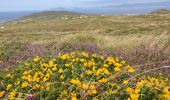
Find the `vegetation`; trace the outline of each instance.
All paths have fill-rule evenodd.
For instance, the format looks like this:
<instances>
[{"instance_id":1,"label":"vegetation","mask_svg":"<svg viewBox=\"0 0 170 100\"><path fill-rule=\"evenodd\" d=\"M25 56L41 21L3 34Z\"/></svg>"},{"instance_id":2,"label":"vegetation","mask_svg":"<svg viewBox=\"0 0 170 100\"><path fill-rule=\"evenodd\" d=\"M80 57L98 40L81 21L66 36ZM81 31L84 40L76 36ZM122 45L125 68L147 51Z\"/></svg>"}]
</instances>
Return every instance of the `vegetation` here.
<instances>
[{"instance_id":1,"label":"vegetation","mask_svg":"<svg viewBox=\"0 0 170 100\"><path fill-rule=\"evenodd\" d=\"M77 100L77 98L86 99L97 99L101 98L106 99L117 99L115 98L124 99L130 99L134 100L141 99L139 100L148 99L169 99L170 90L169 84L169 80L163 77L161 75L159 79L153 77L146 77L141 76L139 79L136 72L133 67L129 66L126 62L116 57L107 57L101 56L94 54L89 54L85 52L80 53L74 52L69 53L71 54L60 54L55 58L41 58L37 56L32 60L30 60L15 67L12 71L8 69L3 73L1 73L1 81L2 79L0 97L3 98L13 99L17 98L22 99L48 99L56 99L54 98L63 99L68 99Z\"/></svg>"},{"instance_id":2,"label":"vegetation","mask_svg":"<svg viewBox=\"0 0 170 100\"><path fill-rule=\"evenodd\" d=\"M89 15L74 13L61 12L56 14L56 12L43 12L26 17L22 19L5 23L4 28L0 30L0 99L21 99L34 100L45 99L49 100L54 99L70 99L74 100L79 99L109 99L148 100L153 99L170 100L170 74L169 76L170 68L170 14L135 15L137 16L105 16Z\"/></svg>"},{"instance_id":3,"label":"vegetation","mask_svg":"<svg viewBox=\"0 0 170 100\"><path fill-rule=\"evenodd\" d=\"M170 14L170 11L165 9L161 9L156 11L151 12L151 14Z\"/></svg>"}]
</instances>

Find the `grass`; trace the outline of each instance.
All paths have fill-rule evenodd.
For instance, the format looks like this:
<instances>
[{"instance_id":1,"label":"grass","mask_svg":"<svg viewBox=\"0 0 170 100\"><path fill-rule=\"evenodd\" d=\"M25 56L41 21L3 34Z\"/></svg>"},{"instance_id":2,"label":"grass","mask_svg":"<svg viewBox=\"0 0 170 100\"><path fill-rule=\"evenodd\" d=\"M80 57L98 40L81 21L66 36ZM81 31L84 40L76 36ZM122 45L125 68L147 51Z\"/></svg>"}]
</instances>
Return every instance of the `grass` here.
<instances>
[{"instance_id":1,"label":"grass","mask_svg":"<svg viewBox=\"0 0 170 100\"><path fill-rule=\"evenodd\" d=\"M142 35L147 34L145 35L151 34L155 35L155 34L159 35L165 32L169 35L170 30L170 26L168 22L170 19L169 20L169 15L165 16L161 16L157 15L158 16L152 15L144 15L142 16L114 16L109 17L105 16L106 17L95 16L91 16L87 18L81 19L77 19L73 20L73 19L64 20L55 18L51 19L44 19L38 18L34 19L34 18L28 20L26 19L21 20L8 23L5 26L5 32L1 33L1 41L10 41L12 36L16 38L16 39L23 40L21 39L22 37L24 41L32 41L48 39L53 39L57 38L61 34L74 34L78 33L79 34L83 33L92 34L100 34L106 36L106 35L111 36L116 36L134 34L138 34ZM47 34L49 35L47 37L46 33ZM3 38L6 37L5 39Z\"/></svg>"}]
</instances>

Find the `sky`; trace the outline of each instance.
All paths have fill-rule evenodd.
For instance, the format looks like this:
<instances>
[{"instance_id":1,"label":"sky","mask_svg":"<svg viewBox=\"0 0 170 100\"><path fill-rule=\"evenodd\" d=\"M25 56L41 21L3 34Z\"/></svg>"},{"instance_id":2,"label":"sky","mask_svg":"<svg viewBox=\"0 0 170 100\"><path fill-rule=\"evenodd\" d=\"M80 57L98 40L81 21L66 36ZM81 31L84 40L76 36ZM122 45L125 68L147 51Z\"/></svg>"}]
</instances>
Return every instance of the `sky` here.
<instances>
[{"instance_id":1,"label":"sky","mask_svg":"<svg viewBox=\"0 0 170 100\"><path fill-rule=\"evenodd\" d=\"M105 11L110 9L111 10L119 9L120 7L120 10L127 10L124 8L128 8L129 10L129 11L135 8L144 9L149 8L165 8L169 6L170 8L170 0L0 0L0 12L13 11L35 11L52 10L68 10L85 11L98 12L101 10ZM140 8L139 7L140 5Z\"/></svg>"}]
</instances>

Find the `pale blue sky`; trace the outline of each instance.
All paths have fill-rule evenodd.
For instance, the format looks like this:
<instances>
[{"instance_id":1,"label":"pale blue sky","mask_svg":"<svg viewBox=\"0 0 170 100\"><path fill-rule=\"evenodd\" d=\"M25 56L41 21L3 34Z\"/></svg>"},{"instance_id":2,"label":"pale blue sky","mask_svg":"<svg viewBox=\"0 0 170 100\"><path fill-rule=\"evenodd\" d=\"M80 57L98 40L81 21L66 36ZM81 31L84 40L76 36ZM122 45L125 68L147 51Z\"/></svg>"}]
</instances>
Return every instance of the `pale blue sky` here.
<instances>
[{"instance_id":1,"label":"pale blue sky","mask_svg":"<svg viewBox=\"0 0 170 100\"><path fill-rule=\"evenodd\" d=\"M121 5L122 6L124 5L126 8L126 5L135 5L137 6L141 4L142 4L144 8L146 6L143 4L151 4L152 7L152 3L159 3L161 4L163 2L169 2L168 6L169 5L170 7L170 0L0 0L0 11L30 11L34 10L38 11L43 10L62 9L66 9L66 10L79 8L88 10L96 8L100 8L110 6L108 7L114 6L112 7ZM162 8L165 5L161 5ZM167 7L167 3L166 4ZM157 6L159 6L158 4Z\"/></svg>"}]
</instances>

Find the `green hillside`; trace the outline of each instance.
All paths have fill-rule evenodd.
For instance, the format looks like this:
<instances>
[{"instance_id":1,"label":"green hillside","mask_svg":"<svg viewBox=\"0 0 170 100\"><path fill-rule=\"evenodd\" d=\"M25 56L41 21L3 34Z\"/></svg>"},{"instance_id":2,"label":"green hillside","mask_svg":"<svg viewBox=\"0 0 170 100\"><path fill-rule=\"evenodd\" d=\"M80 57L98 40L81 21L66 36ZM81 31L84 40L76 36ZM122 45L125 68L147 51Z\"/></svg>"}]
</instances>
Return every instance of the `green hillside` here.
<instances>
[{"instance_id":1,"label":"green hillside","mask_svg":"<svg viewBox=\"0 0 170 100\"><path fill-rule=\"evenodd\" d=\"M170 11L166 9L159 9L161 10L157 10L150 13L151 14L170 14Z\"/></svg>"}]
</instances>

